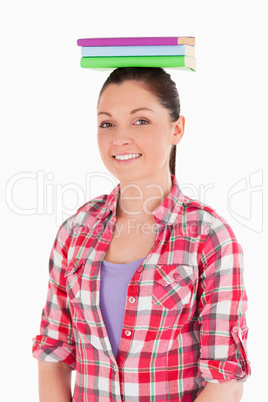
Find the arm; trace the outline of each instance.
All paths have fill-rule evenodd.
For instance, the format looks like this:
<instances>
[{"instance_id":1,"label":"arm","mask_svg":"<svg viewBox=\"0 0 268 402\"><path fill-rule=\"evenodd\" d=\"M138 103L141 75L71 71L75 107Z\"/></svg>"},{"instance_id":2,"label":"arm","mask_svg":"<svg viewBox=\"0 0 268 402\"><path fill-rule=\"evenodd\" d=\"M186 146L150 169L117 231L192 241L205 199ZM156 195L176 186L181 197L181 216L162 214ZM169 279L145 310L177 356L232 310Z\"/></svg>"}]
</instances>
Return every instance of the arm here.
<instances>
[{"instance_id":1,"label":"arm","mask_svg":"<svg viewBox=\"0 0 268 402\"><path fill-rule=\"evenodd\" d=\"M250 374L250 366L247 356L246 344L248 329L246 324L245 313L247 309L247 297L244 286L243 267L243 253L240 245L237 241L231 228L221 217L215 216L211 223L210 229L204 241L200 261L199 299L198 303L199 315L198 320L200 327L200 354L198 363L201 380L204 386L211 383L217 386L226 384L231 380L245 381Z\"/></svg>"},{"instance_id":2,"label":"arm","mask_svg":"<svg viewBox=\"0 0 268 402\"><path fill-rule=\"evenodd\" d=\"M39 390L39 402L71 402L72 399L71 394L71 374L72 370L70 366L63 362L55 363L54 362L38 361Z\"/></svg>"},{"instance_id":3,"label":"arm","mask_svg":"<svg viewBox=\"0 0 268 402\"><path fill-rule=\"evenodd\" d=\"M205 387L195 401L196 402L238 402L241 400L243 392L243 383L236 380L230 380L230 381L219 383L207 383Z\"/></svg>"},{"instance_id":4,"label":"arm","mask_svg":"<svg viewBox=\"0 0 268 402\"><path fill-rule=\"evenodd\" d=\"M67 295L66 282L65 274L68 264L68 253L70 242L70 230L67 220L61 227L58 232L51 253L49 267L49 280L47 298L46 304L42 312L40 332L33 340L33 356L39 360L39 376L40 396L42 402L53 402L70 401L70 382L71 370L75 370L76 364L75 342L73 332L71 312ZM59 391L64 399L59 399L58 395Z\"/></svg>"}]
</instances>

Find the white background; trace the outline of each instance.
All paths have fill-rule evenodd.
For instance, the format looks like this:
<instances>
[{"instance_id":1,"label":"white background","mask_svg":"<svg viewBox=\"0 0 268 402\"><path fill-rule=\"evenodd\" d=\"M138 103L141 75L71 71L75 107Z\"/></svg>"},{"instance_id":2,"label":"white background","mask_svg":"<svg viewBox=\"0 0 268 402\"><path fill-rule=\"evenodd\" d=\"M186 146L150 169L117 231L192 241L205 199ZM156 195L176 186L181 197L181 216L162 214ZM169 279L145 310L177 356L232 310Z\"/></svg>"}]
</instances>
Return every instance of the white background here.
<instances>
[{"instance_id":1,"label":"white background","mask_svg":"<svg viewBox=\"0 0 268 402\"><path fill-rule=\"evenodd\" d=\"M96 102L100 88L109 73L80 68L80 48L75 44L78 38L116 36L196 36L197 73L169 70L179 89L182 111L186 119L186 133L177 150L177 176L183 192L212 206L229 221L244 250L246 286L249 300L248 320L249 332L248 348L252 369L252 376L245 385L242 402L252 402L254 397L266 394L267 330L266 308L267 304L267 259L264 255L267 249L267 217L263 211L267 194L267 141L267 25L264 1L226 0L222 2L193 0L160 2L137 0L133 2L49 0L45 1L8 1L0 10L1 44L1 141L2 223L1 314L1 358L2 376L1 398L6 401L38 401L37 376L37 362L31 355L31 339L38 333L41 313L46 298L48 275L48 257L58 228L61 222L87 200L100 194L109 193L117 182L107 172L99 156L96 139Z\"/></svg>"}]
</instances>

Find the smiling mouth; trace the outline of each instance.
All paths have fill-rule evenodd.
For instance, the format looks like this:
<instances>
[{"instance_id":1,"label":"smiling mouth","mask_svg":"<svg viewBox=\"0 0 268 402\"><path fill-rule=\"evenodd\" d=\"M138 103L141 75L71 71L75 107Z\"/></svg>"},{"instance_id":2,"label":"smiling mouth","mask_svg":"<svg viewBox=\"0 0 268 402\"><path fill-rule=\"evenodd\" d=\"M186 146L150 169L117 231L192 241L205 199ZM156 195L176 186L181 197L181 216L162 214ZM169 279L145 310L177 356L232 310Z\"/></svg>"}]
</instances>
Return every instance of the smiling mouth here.
<instances>
[{"instance_id":1,"label":"smiling mouth","mask_svg":"<svg viewBox=\"0 0 268 402\"><path fill-rule=\"evenodd\" d=\"M113 157L117 160L121 160L123 161L128 160L135 159L139 158L142 154L129 154L125 155L117 155L119 156L114 155Z\"/></svg>"}]
</instances>

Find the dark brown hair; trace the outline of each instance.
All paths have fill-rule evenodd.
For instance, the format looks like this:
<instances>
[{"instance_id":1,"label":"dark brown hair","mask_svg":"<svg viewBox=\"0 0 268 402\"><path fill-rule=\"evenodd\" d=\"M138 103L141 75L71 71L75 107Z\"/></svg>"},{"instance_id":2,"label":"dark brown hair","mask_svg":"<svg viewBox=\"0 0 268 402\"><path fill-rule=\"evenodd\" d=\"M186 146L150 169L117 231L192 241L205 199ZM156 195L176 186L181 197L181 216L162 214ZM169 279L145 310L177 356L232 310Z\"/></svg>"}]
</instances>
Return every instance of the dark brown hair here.
<instances>
[{"instance_id":1,"label":"dark brown hair","mask_svg":"<svg viewBox=\"0 0 268 402\"><path fill-rule=\"evenodd\" d=\"M126 81L130 80L144 83L146 88L150 91L169 112L171 121L174 122L180 117L180 101L178 91L175 83L164 69L160 68L138 67L126 67L122 68L118 68L113 71L104 83L101 89L99 96L99 98L109 84L120 84ZM175 175L176 165L176 145L173 145L170 153L169 166L171 174Z\"/></svg>"}]
</instances>

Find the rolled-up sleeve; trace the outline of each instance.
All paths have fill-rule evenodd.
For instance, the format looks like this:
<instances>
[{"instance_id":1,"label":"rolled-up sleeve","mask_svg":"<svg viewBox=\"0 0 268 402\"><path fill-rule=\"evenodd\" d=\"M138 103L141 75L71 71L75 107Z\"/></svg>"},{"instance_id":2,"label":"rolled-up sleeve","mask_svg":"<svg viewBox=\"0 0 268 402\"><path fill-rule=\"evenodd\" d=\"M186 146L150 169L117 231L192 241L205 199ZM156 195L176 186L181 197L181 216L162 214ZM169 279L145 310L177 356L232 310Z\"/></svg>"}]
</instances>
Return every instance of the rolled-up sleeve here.
<instances>
[{"instance_id":1,"label":"rolled-up sleeve","mask_svg":"<svg viewBox=\"0 0 268 402\"><path fill-rule=\"evenodd\" d=\"M245 315L247 308L247 297L244 285L243 262L243 251L228 223L221 218L214 217L209 231L204 241L200 262L199 300L198 304L200 331L200 357L198 361L199 372L203 385L207 382L220 382L235 379L244 382L250 374L250 365L247 355L247 349L246 344L248 332Z\"/></svg>"},{"instance_id":2,"label":"rolled-up sleeve","mask_svg":"<svg viewBox=\"0 0 268 402\"><path fill-rule=\"evenodd\" d=\"M59 229L51 251L49 263L49 280L47 298L45 306L42 312L40 329L40 333L33 339L32 352L34 357L40 360L55 362L61 361L66 363L73 369L75 369L76 356L75 351L75 345L72 328L72 322L69 309L69 304L66 289L66 279L64 275L67 267L67 262L68 250L70 243L70 237L71 217L63 223Z\"/></svg>"}]
</instances>

